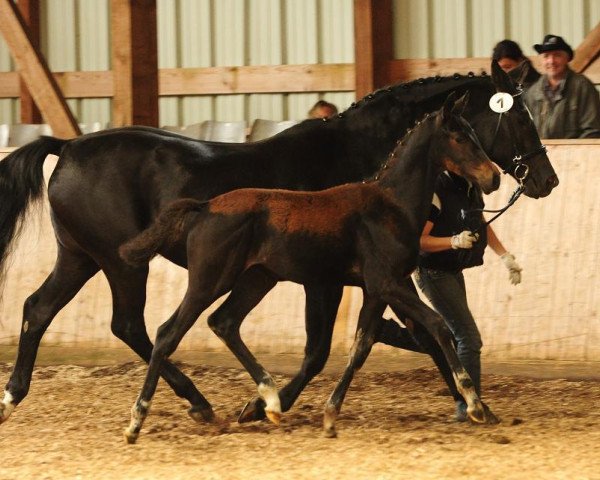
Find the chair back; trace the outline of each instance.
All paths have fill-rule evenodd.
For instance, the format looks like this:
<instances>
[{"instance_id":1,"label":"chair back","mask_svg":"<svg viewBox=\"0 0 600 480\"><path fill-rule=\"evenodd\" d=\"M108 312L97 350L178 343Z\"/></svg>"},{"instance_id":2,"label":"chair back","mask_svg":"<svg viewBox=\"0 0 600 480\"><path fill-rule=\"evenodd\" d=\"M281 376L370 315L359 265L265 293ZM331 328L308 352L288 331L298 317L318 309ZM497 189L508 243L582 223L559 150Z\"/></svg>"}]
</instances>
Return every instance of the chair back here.
<instances>
[{"instance_id":1,"label":"chair back","mask_svg":"<svg viewBox=\"0 0 600 480\"><path fill-rule=\"evenodd\" d=\"M272 136L298 123L298 121L294 120L277 121L262 119L256 119L253 123L248 139L251 142L259 141Z\"/></svg>"}]
</instances>

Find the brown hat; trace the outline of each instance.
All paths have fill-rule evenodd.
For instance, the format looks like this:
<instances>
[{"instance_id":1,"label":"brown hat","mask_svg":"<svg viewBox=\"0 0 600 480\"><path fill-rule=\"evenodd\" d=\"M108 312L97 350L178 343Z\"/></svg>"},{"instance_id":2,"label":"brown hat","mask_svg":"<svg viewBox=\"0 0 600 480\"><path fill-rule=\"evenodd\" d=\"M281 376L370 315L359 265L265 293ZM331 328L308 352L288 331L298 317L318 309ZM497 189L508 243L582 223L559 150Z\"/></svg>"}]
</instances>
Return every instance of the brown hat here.
<instances>
[{"instance_id":1,"label":"brown hat","mask_svg":"<svg viewBox=\"0 0 600 480\"><path fill-rule=\"evenodd\" d=\"M566 43L562 37L550 34L545 36L542 44L536 44L532 47L540 54L545 52L557 50L561 50L567 52L569 56L570 61L574 56L572 48Z\"/></svg>"}]
</instances>

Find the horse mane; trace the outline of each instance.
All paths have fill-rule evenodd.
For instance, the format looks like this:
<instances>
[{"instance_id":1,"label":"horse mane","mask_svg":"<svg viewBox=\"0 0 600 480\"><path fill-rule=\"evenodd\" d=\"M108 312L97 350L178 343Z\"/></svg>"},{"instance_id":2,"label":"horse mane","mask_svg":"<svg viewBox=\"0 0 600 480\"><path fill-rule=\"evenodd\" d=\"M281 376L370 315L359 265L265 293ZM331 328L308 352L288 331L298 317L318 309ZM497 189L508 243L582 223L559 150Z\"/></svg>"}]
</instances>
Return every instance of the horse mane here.
<instances>
[{"instance_id":1,"label":"horse mane","mask_svg":"<svg viewBox=\"0 0 600 480\"><path fill-rule=\"evenodd\" d=\"M421 103L461 86L470 87L478 83L489 85L491 87L491 78L484 70L478 75L471 71L466 74L454 73L453 75L441 76L437 75L389 85L376 90L366 95L359 100L351 104L348 108L331 118L322 119L323 122L332 122L346 117L364 109L381 101L387 101L391 95L398 104L410 104Z\"/></svg>"}]
</instances>

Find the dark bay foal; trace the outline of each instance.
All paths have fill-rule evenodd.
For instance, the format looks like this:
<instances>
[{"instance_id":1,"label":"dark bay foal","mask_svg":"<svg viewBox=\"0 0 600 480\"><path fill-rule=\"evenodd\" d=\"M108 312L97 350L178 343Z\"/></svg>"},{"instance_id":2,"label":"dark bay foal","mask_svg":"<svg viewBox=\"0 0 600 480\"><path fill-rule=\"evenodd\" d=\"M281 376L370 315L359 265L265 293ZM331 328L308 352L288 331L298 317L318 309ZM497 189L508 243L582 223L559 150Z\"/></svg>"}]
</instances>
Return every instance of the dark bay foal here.
<instances>
[{"instance_id":1,"label":"dark bay foal","mask_svg":"<svg viewBox=\"0 0 600 480\"><path fill-rule=\"evenodd\" d=\"M242 189L219 196L207 202L185 199L172 202L149 228L120 248L121 257L132 265L142 264L180 238L187 238L189 282L184 299L171 318L159 328L145 383L132 409L131 423L124 433L129 443L136 441L154 394L163 362L174 352L183 337L204 310L241 280L269 278L316 286L342 283L362 287L365 296L347 370L327 403L325 414L326 435L335 436L335 419L354 373L366 360L381 324L381 316L387 304L425 327L441 346L451 368L458 389L468 403L468 414L476 422L485 421L485 411L453 347L451 334L440 316L424 304L404 280L416 266L420 234L427 218L436 177L448 162L455 163L465 177L478 184L487 192L498 187L499 172L480 147L473 131L465 120L453 112L454 108L464 108L464 97L455 104L449 97L441 110L426 118L396 147L387 164L374 181L344 185L319 192L296 192L280 190ZM277 388L271 376L256 360L240 338L238 329L211 323L211 328L219 335L249 372L256 383L268 417L278 424L281 410Z\"/></svg>"}]
</instances>

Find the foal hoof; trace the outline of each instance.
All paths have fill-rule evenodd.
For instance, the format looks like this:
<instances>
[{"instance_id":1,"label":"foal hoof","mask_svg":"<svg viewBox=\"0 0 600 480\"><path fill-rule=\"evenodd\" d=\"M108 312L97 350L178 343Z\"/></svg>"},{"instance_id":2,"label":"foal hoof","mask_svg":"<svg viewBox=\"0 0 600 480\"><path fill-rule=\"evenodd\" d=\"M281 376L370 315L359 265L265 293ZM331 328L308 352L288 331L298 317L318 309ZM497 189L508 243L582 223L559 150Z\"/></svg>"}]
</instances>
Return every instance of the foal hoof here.
<instances>
[{"instance_id":1,"label":"foal hoof","mask_svg":"<svg viewBox=\"0 0 600 480\"><path fill-rule=\"evenodd\" d=\"M267 419L277 426L279 426L281 422L282 413L281 412L266 410L265 412Z\"/></svg>"},{"instance_id":2,"label":"foal hoof","mask_svg":"<svg viewBox=\"0 0 600 480\"><path fill-rule=\"evenodd\" d=\"M196 422L200 423L204 422L211 423L215 420L215 415L211 407L207 407L209 408L198 406L192 406L188 411L189 416Z\"/></svg>"},{"instance_id":3,"label":"foal hoof","mask_svg":"<svg viewBox=\"0 0 600 480\"><path fill-rule=\"evenodd\" d=\"M486 423L485 412L482 402L481 403L478 399L475 403L473 408L467 408L467 414L471 422L477 424L481 424Z\"/></svg>"},{"instance_id":4,"label":"foal hoof","mask_svg":"<svg viewBox=\"0 0 600 480\"><path fill-rule=\"evenodd\" d=\"M15 407L14 404L10 403L0 402L0 424L1 424L7 421Z\"/></svg>"},{"instance_id":5,"label":"foal hoof","mask_svg":"<svg viewBox=\"0 0 600 480\"><path fill-rule=\"evenodd\" d=\"M337 432L334 426L330 426L332 427L324 427L324 436L327 438L337 438Z\"/></svg>"},{"instance_id":6,"label":"foal hoof","mask_svg":"<svg viewBox=\"0 0 600 480\"><path fill-rule=\"evenodd\" d=\"M133 432L128 428L126 428L123 433L127 443L130 444L135 444L139 436L139 432Z\"/></svg>"},{"instance_id":7,"label":"foal hoof","mask_svg":"<svg viewBox=\"0 0 600 480\"><path fill-rule=\"evenodd\" d=\"M246 404L240 413L238 417L238 423L247 423L247 422L263 420L267 417L265 410L266 405L263 399L259 397L255 397Z\"/></svg>"}]
</instances>

